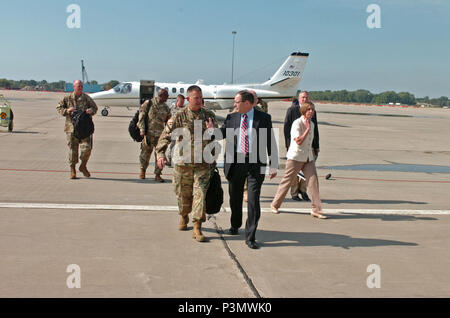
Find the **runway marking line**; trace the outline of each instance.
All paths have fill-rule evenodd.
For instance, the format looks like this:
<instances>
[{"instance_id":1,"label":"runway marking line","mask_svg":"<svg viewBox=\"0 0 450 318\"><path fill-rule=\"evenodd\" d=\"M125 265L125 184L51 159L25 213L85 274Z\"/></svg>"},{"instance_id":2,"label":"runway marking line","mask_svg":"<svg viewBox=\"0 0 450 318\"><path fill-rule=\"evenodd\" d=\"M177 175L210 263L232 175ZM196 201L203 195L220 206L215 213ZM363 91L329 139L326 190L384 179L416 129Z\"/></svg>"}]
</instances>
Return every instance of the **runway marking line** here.
<instances>
[{"instance_id":1,"label":"runway marking line","mask_svg":"<svg viewBox=\"0 0 450 318\"><path fill-rule=\"evenodd\" d=\"M22 203L0 202L0 208L9 209L17 208L22 209L47 209L70 210L111 210L134 211L169 211L178 212L178 206L139 205L112 205L90 204L69 204L47 203ZM413 210L401 209L395 210L373 209L344 209L323 209L323 212L327 214L344 214L348 213L363 214L402 215L450 215L450 210ZM304 214L310 214L311 210L310 208L280 208L279 212L292 212ZM271 213L271 208L261 208L261 212L267 213ZM231 208L225 207L221 210L226 212L231 213ZM245 208L242 211L247 212Z\"/></svg>"},{"instance_id":2,"label":"runway marking line","mask_svg":"<svg viewBox=\"0 0 450 318\"><path fill-rule=\"evenodd\" d=\"M450 181L442 180L422 180L390 179L368 178L346 177L335 176L333 175L330 180L331 181L339 179L347 180L370 181L393 182L419 183L439 183L450 184ZM59 173L69 173L69 170L53 170L31 169L18 169L4 168L0 168L0 171L25 172L36 172ZM91 174L105 174L128 175L139 175L139 173L125 172L119 172L97 171L91 171ZM165 173L167 174L162 174L162 176L173 176L173 174L169 174ZM277 176L274 178L280 179L283 177L281 176ZM325 178L325 176L317 176L320 178ZM220 176L224 177L223 175Z\"/></svg>"}]
</instances>

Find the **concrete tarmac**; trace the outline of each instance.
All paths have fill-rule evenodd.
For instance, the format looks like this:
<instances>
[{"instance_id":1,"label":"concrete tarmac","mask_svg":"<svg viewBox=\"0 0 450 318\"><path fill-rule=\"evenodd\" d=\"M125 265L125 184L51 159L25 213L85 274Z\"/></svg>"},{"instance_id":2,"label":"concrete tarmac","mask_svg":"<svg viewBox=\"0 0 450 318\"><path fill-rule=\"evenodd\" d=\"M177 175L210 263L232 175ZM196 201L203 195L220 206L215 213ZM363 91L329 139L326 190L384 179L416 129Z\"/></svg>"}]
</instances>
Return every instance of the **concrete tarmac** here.
<instances>
[{"instance_id":1,"label":"concrete tarmac","mask_svg":"<svg viewBox=\"0 0 450 318\"><path fill-rule=\"evenodd\" d=\"M56 112L57 101L65 95L60 93L1 91L11 102L14 113L14 132L0 132L0 297L221 297L225 298L244 297L450 297L450 237L450 211L448 195L450 188L450 138L450 113L449 109L328 104L317 104L321 151L317 162L321 197L325 213L331 217L326 221L310 217L311 203L293 201L288 194L278 215L270 213L270 204L283 174L285 152L282 126L288 102L273 102L268 105L275 128L279 128L281 166L277 178L263 182L261 201L263 210L256 237L262 248L253 251L245 245L243 227L238 237L225 234L230 225L228 185L221 169L225 198L224 209L204 224L204 233L210 240L201 244L192 239L192 222L188 231L178 231L177 203L172 184L172 168L165 168L163 173L166 183L154 182L153 159L146 180L139 180L139 144L132 141L128 134L128 124L135 111L122 108L111 108L109 117L95 116L94 148L88 166L93 177L69 180L68 151L64 130L64 118ZM410 171L351 170L357 165L370 165L389 168L408 163ZM72 272L71 264L79 265L81 288L69 288ZM222 121L229 112L224 110L216 113ZM421 172L424 165L438 172ZM333 175L328 181L324 178L329 172Z\"/></svg>"}]
</instances>

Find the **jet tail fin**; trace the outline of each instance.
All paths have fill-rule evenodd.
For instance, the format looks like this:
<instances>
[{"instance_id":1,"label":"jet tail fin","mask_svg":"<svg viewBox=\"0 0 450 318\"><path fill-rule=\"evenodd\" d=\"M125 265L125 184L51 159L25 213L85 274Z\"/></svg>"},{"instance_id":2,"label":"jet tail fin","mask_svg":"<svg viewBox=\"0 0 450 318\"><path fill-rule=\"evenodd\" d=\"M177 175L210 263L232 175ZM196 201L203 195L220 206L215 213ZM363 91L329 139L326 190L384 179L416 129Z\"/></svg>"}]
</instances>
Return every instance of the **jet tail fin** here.
<instances>
[{"instance_id":1,"label":"jet tail fin","mask_svg":"<svg viewBox=\"0 0 450 318\"><path fill-rule=\"evenodd\" d=\"M296 88L301 80L309 53L294 52L290 55L282 65L268 81L262 84L267 86L285 88Z\"/></svg>"}]
</instances>

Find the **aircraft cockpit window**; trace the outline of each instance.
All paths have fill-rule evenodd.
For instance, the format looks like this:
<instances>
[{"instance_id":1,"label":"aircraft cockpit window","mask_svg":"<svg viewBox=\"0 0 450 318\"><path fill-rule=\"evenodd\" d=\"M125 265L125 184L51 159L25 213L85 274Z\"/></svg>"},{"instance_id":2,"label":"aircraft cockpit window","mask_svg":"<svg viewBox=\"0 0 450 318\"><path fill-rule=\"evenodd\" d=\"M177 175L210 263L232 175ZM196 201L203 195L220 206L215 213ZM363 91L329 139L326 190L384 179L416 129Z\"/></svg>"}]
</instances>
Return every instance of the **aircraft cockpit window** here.
<instances>
[{"instance_id":1,"label":"aircraft cockpit window","mask_svg":"<svg viewBox=\"0 0 450 318\"><path fill-rule=\"evenodd\" d=\"M114 91L117 93L124 94L130 93L132 89L132 84L130 83L120 83L114 87Z\"/></svg>"}]
</instances>

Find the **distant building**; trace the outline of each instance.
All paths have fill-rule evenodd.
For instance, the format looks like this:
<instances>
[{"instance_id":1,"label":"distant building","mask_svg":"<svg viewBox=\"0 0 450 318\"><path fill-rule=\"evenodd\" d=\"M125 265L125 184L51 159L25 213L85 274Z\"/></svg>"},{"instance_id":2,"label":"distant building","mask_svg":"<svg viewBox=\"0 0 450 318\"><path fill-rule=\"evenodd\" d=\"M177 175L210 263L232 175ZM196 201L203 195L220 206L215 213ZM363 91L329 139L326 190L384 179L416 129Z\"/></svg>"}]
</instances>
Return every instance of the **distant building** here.
<instances>
[{"instance_id":1,"label":"distant building","mask_svg":"<svg viewBox=\"0 0 450 318\"><path fill-rule=\"evenodd\" d=\"M26 86L20 89L22 91L36 91L36 87L32 86Z\"/></svg>"}]
</instances>

